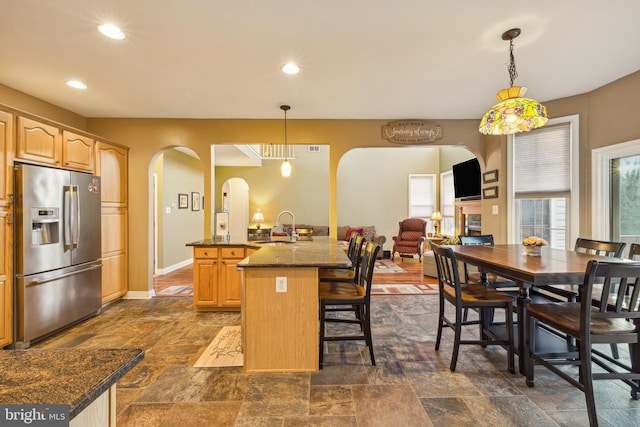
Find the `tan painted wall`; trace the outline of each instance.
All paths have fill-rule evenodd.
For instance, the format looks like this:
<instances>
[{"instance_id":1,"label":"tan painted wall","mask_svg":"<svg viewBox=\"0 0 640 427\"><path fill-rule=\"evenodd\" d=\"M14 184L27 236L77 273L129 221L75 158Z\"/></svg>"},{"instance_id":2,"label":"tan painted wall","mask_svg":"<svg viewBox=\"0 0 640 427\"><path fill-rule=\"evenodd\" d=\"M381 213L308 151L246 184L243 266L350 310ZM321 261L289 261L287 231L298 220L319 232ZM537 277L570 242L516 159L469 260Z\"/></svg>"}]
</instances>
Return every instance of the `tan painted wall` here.
<instances>
[{"instance_id":1,"label":"tan painted wall","mask_svg":"<svg viewBox=\"0 0 640 427\"><path fill-rule=\"evenodd\" d=\"M204 171L211 170L210 143L257 143L282 140L281 120L240 120L122 119L88 118L85 130L130 147L129 160L130 230L135 230L136 239L130 239L130 289L135 290L147 290L151 283L151 234L149 189L153 162L160 149L176 146L186 146L195 151L202 160ZM636 100L640 92L640 71L588 94L557 100L544 102L552 118L580 113L580 127L581 209L583 216L580 235L589 236L591 218L590 149L640 138L640 123L637 119ZM329 205L330 225L334 231L337 225L336 182L338 163L344 153L353 148L364 147L389 147L394 145L381 138L381 127L396 118L385 120L290 120L289 140L307 144L330 145ZM498 169L500 174L500 198L483 204L483 232L494 233L498 242L506 238L506 219L504 215L490 216L491 204L498 203L501 209L505 203L506 137L482 137L477 130L479 120L437 120L437 124L442 125L444 137L438 144L466 147L479 157L484 170ZM0 86L0 103L41 115L81 128L83 119L63 109L49 108L49 104L36 102L34 98ZM211 211L208 206L204 213L205 235L211 235ZM204 191L205 197L211 197L211 177L205 173Z\"/></svg>"}]
</instances>

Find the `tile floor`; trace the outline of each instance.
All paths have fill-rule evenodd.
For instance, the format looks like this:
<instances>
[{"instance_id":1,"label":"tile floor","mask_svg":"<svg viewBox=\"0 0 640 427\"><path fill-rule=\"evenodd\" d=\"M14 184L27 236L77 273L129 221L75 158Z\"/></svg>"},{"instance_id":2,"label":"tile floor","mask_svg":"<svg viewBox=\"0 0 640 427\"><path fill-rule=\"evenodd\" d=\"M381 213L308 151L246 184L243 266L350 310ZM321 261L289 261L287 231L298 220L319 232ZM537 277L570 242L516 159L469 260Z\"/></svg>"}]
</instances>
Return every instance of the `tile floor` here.
<instances>
[{"instance_id":1,"label":"tile floor","mask_svg":"<svg viewBox=\"0 0 640 427\"><path fill-rule=\"evenodd\" d=\"M563 381L538 367L535 388L527 388L521 375L508 373L504 349L467 346L462 348L456 373L448 370L452 336L452 331L445 331L441 352L434 352L437 312L437 296L373 296L374 342L377 366L370 366L366 349L354 343L332 343L324 357L328 366L316 373L246 374L240 368L196 368L190 367L222 327L239 323L239 313L195 313L190 298L155 298L148 300L126 300L107 307L102 314L37 344L31 348L99 347L106 348L143 348L146 352L145 359L117 384L117 422L118 426L358 426L575 426L588 424L583 395ZM630 400L627 386L617 382L601 381L597 383L598 408L602 426L637 426L640 422L640 401Z\"/></svg>"}]
</instances>

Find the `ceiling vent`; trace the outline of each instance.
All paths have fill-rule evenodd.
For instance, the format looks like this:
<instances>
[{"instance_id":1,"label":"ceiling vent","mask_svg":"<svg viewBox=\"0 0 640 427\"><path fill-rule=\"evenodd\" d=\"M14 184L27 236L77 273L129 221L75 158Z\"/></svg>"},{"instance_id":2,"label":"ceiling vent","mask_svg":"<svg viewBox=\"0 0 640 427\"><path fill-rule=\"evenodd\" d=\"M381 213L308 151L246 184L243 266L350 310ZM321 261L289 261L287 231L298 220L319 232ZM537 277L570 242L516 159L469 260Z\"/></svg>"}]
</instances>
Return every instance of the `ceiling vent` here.
<instances>
[{"instance_id":1,"label":"ceiling vent","mask_svg":"<svg viewBox=\"0 0 640 427\"><path fill-rule=\"evenodd\" d=\"M313 153L319 153L320 151L320 146L318 145L309 145L308 148L308 152Z\"/></svg>"}]
</instances>

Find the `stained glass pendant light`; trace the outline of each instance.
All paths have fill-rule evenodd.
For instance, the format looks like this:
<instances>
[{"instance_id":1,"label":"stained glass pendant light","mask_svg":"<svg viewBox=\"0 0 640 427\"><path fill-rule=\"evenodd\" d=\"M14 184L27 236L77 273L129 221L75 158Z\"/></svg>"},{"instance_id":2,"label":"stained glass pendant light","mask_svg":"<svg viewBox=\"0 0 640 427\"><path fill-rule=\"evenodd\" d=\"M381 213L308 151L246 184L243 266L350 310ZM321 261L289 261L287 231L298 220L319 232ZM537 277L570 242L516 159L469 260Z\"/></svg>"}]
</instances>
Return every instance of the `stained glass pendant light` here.
<instances>
[{"instance_id":1,"label":"stained glass pendant light","mask_svg":"<svg viewBox=\"0 0 640 427\"><path fill-rule=\"evenodd\" d=\"M287 120L286 118L287 112L291 107L288 105L280 105L280 109L284 111L284 129L285 141L284 145L285 157L284 161L281 166L281 175L284 177L289 177L291 174L291 165L288 160L287 155L288 157L287 131Z\"/></svg>"},{"instance_id":2,"label":"stained glass pendant light","mask_svg":"<svg viewBox=\"0 0 640 427\"><path fill-rule=\"evenodd\" d=\"M542 126L548 122L546 107L535 100L524 97L527 87L512 86L517 75L513 51L513 40L521 34L519 27L509 30L502 34L502 39L510 41L510 58L508 70L510 78L510 87L499 92L496 96L500 102L492 107L483 117L480 123L479 130L483 135L503 135L529 131Z\"/></svg>"}]
</instances>

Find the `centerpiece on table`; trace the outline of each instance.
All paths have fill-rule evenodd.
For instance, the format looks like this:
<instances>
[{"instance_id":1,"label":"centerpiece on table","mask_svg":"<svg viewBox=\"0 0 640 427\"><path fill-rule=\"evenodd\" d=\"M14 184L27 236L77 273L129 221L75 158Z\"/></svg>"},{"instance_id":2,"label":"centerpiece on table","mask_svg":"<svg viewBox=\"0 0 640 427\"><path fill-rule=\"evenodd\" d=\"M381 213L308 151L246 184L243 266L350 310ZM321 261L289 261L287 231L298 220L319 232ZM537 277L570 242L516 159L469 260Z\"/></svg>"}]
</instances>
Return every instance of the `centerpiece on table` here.
<instances>
[{"instance_id":1,"label":"centerpiece on table","mask_svg":"<svg viewBox=\"0 0 640 427\"><path fill-rule=\"evenodd\" d=\"M525 249L524 254L531 256L540 256L542 247L547 245L549 243L544 239L534 236L530 236L522 240L522 244Z\"/></svg>"}]
</instances>

